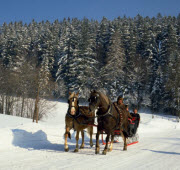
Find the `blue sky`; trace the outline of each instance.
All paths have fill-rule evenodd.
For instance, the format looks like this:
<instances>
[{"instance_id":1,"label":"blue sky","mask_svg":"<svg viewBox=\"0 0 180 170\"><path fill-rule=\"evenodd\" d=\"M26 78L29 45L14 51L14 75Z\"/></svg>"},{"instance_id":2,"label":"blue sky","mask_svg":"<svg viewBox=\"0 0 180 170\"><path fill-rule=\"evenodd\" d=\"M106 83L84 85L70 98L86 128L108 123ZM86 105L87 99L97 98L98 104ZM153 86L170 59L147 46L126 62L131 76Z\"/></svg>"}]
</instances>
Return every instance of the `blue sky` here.
<instances>
[{"instance_id":1,"label":"blue sky","mask_svg":"<svg viewBox=\"0 0 180 170\"><path fill-rule=\"evenodd\" d=\"M112 20L119 16L123 17L125 15L128 17L134 17L138 14L142 15L143 17L146 16L152 17L158 15L156 14L160 12L163 16L166 15L177 16L180 12L180 0L0 0L0 26L5 22L23 21L23 23L29 23L33 18L38 22L44 20L48 20L52 22L56 19L61 20L68 17L72 18L76 17L79 19L86 17L90 19L94 19L100 21L102 18L104 16L110 20Z\"/></svg>"}]
</instances>

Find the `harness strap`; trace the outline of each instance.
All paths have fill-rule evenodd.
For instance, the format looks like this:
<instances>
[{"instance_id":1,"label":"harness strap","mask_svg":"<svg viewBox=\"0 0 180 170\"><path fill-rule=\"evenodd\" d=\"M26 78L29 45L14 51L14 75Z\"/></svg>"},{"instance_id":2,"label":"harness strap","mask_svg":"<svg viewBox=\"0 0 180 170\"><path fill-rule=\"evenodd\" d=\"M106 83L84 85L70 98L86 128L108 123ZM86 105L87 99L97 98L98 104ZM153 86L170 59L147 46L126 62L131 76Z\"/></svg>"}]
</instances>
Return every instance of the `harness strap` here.
<instances>
[{"instance_id":1,"label":"harness strap","mask_svg":"<svg viewBox=\"0 0 180 170\"><path fill-rule=\"evenodd\" d=\"M101 115L97 115L98 119L100 117L104 117L108 115L111 115L112 107L112 105L110 103L108 110L105 114Z\"/></svg>"},{"instance_id":2,"label":"harness strap","mask_svg":"<svg viewBox=\"0 0 180 170\"><path fill-rule=\"evenodd\" d=\"M101 115L97 115L98 118L102 118L107 116L111 116L116 122L115 128L114 126L112 129L116 129L118 126L118 120L115 116L111 114L112 110L112 103L110 103L108 110L105 114Z\"/></svg>"},{"instance_id":3,"label":"harness strap","mask_svg":"<svg viewBox=\"0 0 180 170\"><path fill-rule=\"evenodd\" d=\"M68 116L70 116L68 117L75 119L73 118L78 118L81 114L81 112L79 110L80 110L78 106L78 111L76 112L79 114L71 115L69 111L70 110L69 108L66 114Z\"/></svg>"},{"instance_id":4,"label":"harness strap","mask_svg":"<svg viewBox=\"0 0 180 170\"><path fill-rule=\"evenodd\" d=\"M83 125L85 125L90 126L88 125L93 126L84 122L82 123L78 121L78 119L80 116L84 116L86 118L90 120L90 119L94 119L96 117L88 117L84 115L80 112L80 109L78 109L78 114L73 116L72 116L68 111L66 115L73 119L73 130L74 128L74 119L78 124ZM96 125L95 124L95 126L96 126Z\"/></svg>"},{"instance_id":5,"label":"harness strap","mask_svg":"<svg viewBox=\"0 0 180 170\"><path fill-rule=\"evenodd\" d=\"M121 108L119 108L117 103L115 101L114 105L116 109L119 114L119 118L120 122L119 120L119 126L121 126L121 123L123 119L122 112L123 111L119 109Z\"/></svg>"}]
</instances>

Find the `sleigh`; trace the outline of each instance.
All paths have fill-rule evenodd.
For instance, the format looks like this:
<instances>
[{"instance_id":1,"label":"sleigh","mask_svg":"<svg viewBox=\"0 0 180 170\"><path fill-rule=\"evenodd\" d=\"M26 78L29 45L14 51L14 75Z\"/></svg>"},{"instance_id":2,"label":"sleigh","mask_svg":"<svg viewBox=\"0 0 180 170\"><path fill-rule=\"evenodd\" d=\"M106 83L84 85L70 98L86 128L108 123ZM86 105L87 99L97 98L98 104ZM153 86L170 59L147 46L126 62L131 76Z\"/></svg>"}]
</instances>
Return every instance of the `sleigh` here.
<instances>
[{"instance_id":1,"label":"sleigh","mask_svg":"<svg viewBox=\"0 0 180 170\"><path fill-rule=\"evenodd\" d=\"M130 118L128 119L129 123L128 130L130 135L130 130L131 131L133 130L134 133L131 133L132 134L128 137L127 142L127 146L128 146L138 143L139 137L137 133L136 134L138 126L137 124L139 124L139 120L140 122L139 118L134 116L134 118L133 116L131 120ZM116 129L114 130L115 138L114 143L120 143L119 139L121 135L120 133L120 129ZM104 130L101 135L102 139L102 144L104 145L107 143L104 141L104 137L103 137L105 134ZM110 145L110 142L109 143Z\"/></svg>"}]
</instances>

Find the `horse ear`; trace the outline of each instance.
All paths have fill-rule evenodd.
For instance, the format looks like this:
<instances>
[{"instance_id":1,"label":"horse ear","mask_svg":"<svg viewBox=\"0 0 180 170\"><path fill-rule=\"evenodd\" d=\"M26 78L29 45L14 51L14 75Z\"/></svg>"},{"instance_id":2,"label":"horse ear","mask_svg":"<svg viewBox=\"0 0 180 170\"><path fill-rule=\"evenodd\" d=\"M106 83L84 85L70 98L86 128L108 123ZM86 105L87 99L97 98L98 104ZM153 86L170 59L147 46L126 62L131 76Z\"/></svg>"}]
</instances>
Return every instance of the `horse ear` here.
<instances>
[{"instance_id":1,"label":"horse ear","mask_svg":"<svg viewBox=\"0 0 180 170\"><path fill-rule=\"evenodd\" d=\"M79 93L78 91L76 94L77 98L79 94Z\"/></svg>"},{"instance_id":2,"label":"horse ear","mask_svg":"<svg viewBox=\"0 0 180 170\"><path fill-rule=\"evenodd\" d=\"M69 90L69 95L71 95L72 94Z\"/></svg>"}]
</instances>

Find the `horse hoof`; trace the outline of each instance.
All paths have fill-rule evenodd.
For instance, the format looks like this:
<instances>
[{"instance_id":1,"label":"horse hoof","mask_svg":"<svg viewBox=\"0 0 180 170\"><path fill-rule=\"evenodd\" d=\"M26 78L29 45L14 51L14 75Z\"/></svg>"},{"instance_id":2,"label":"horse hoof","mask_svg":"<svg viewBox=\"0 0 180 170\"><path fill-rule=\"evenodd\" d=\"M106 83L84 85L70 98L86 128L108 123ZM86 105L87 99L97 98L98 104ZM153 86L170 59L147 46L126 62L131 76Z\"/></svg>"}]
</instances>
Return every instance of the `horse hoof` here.
<instances>
[{"instance_id":1,"label":"horse hoof","mask_svg":"<svg viewBox=\"0 0 180 170\"><path fill-rule=\"evenodd\" d=\"M127 151L127 147L122 149L124 150L122 151Z\"/></svg>"},{"instance_id":2,"label":"horse hoof","mask_svg":"<svg viewBox=\"0 0 180 170\"><path fill-rule=\"evenodd\" d=\"M90 147L93 147L93 144L90 144Z\"/></svg>"},{"instance_id":3,"label":"horse hoof","mask_svg":"<svg viewBox=\"0 0 180 170\"><path fill-rule=\"evenodd\" d=\"M95 154L99 154L99 151L95 151Z\"/></svg>"},{"instance_id":4,"label":"horse hoof","mask_svg":"<svg viewBox=\"0 0 180 170\"><path fill-rule=\"evenodd\" d=\"M108 152L111 152L112 150L113 149L108 149Z\"/></svg>"},{"instance_id":5,"label":"horse hoof","mask_svg":"<svg viewBox=\"0 0 180 170\"><path fill-rule=\"evenodd\" d=\"M84 149L84 146L80 146L80 149Z\"/></svg>"},{"instance_id":6,"label":"horse hoof","mask_svg":"<svg viewBox=\"0 0 180 170\"><path fill-rule=\"evenodd\" d=\"M103 151L102 154L105 155L106 155L107 151Z\"/></svg>"},{"instance_id":7,"label":"horse hoof","mask_svg":"<svg viewBox=\"0 0 180 170\"><path fill-rule=\"evenodd\" d=\"M75 149L74 152L78 152L78 149Z\"/></svg>"},{"instance_id":8,"label":"horse hoof","mask_svg":"<svg viewBox=\"0 0 180 170\"><path fill-rule=\"evenodd\" d=\"M68 152L69 150L69 148L65 149L65 152Z\"/></svg>"}]
</instances>

